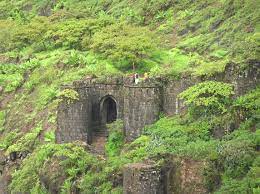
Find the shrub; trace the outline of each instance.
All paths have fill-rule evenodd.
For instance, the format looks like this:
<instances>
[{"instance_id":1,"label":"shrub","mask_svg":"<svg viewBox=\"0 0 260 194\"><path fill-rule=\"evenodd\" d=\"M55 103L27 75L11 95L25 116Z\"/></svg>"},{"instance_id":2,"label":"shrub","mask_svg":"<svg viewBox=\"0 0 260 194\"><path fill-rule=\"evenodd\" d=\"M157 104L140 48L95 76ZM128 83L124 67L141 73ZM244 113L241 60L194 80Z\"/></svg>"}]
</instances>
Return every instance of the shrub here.
<instances>
[{"instance_id":1,"label":"shrub","mask_svg":"<svg viewBox=\"0 0 260 194\"><path fill-rule=\"evenodd\" d=\"M37 46L42 45L42 48L45 49L44 35L47 31L50 24L49 23L47 18L45 17L34 17L28 24L22 25L17 25L12 36L12 38L11 42L12 48L16 48L21 49L24 47L37 43L39 45Z\"/></svg>"},{"instance_id":2,"label":"shrub","mask_svg":"<svg viewBox=\"0 0 260 194\"><path fill-rule=\"evenodd\" d=\"M251 118L249 117L253 117L255 120L259 119L257 115L259 114L260 108L260 97L259 99L260 93L260 88L258 88L256 89L251 91L244 95L239 97L234 101L233 105L236 111L237 111L237 115L241 120L245 120Z\"/></svg>"},{"instance_id":3,"label":"shrub","mask_svg":"<svg viewBox=\"0 0 260 194\"><path fill-rule=\"evenodd\" d=\"M151 141L151 139L149 136L143 135L142 135L130 144L125 146L124 151L126 151L122 156L127 159L130 161L128 162L139 162L143 160L149 156L148 147Z\"/></svg>"},{"instance_id":4,"label":"shrub","mask_svg":"<svg viewBox=\"0 0 260 194\"><path fill-rule=\"evenodd\" d=\"M6 149L14 143L17 138L22 134L17 131L19 130L14 130L9 132L8 131L8 135L7 133L2 139L1 137L0 149Z\"/></svg>"},{"instance_id":5,"label":"shrub","mask_svg":"<svg viewBox=\"0 0 260 194\"><path fill-rule=\"evenodd\" d=\"M79 49L79 50L83 49L87 50L89 48L91 41L92 37L96 32L97 31L109 24L113 23L113 19L112 18L108 16L107 17L103 16L105 17L100 17L96 19L89 18L80 20L72 19L60 22L59 23L55 23L51 28L46 34L45 39L49 41L51 45L53 43L55 47L63 47L69 49Z\"/></svg>"},{"instance_id":6,"label":"shrub","mask_svg":"<svg viewBox=\"0 0 260 194\"><path fill-rule=\"evenodd\" d=\"M195 159L202 158L207 158L212 156L210 155L215 153L217 141L211 140L209 132L211 128L206 121L198 121L193 123L187 124L188 123L183 124L181 118L163 118L156 123L149 127L145 128L145 133L152 137L152 138L148 146L149 152L150 155L166 153L171 153L186 157L191 157Z\"/></svg>"},{"instance_id":7,"label":"shrub","mask_svg":"<svg viewBox=\"0 0 260 194\"><path fill-rule=\"evenodd\" d=\"M20 169L16 171L12 174L12 181L8 188L13 192L21 192L30 193L34 190L44 190L43 186L39 186L40 180L39 174L41 170L44 170L44 164L52 158L63 158L60 162L61 167L65 170L67 177L64 183L62 192L70 192L72 188L72 181L79 175L86 172L91 174L92 167L94 171L99 165L98 160L90 154L84 151L84 150L80 145L72 144L55 144L49 143L44 145L39 146L32 154L23 161ZM51 172L54 173L55 169ZM68 187L65 185L69 185Z\"/></svg>"},{"instance_id":8,"label":"shrub","mask_svg":"<svg viewBox=\"0 0 260 194\"><path fill-rule=\"evenodd\" d=\"M225 174L227 176L233 178L239 178L245 176L245 175L249 170L254 160L255 154L256 154L254 149L255 145L249 140L244 140L234 139L234 140L223 142L222 146L219 149L219 155L220 159L223 163Z\"/></svg>"},{"instance_id":9,"label":"shrub","mask_svg":"<svg viewBox=\"0 0 260 194\"><path fill-rule=\"evenodd\" d=\"M39 135L42 130L41 126L37 126L37 127L33 129L29 132L27 133L16 141L15 144L10 145L7 150L7 153L17 152L21 152L26 151L31 152L33 149L37 144L39 140L40 139L37 139Z\"/></svg>"},{"instance_id":10,"label":"shrub","mask_svg":"<svg viewBox=\"0 0 260 194\"><path fill-rule=\"evenodd\" d=\"M54 143L55 141L55 133L52 129L52 131L45 132L44 135L44 141L46 142L50 142Z\"/></svg>"},{"instance_id":11,"label":"shrub","mask_svg":"<svg viewBox=\"0 0 260 194\"><path fill-rule=\"evenodd\" d=\"M212 81L205 81L189 88L180 94L179 97L184 100L185 104L189 107L192 112L193 115L203 116L216 115L222 114L228 111L228 107L230 106L231 102L231 96L234 94L232 85L230 84L220 82Z\"/></svg>"},{"instance_id":12,"label":"shrub","mask_svg":"<svg viewBox=\"0 0 260 194\"><path fill-rule=\"evenodd\" d=\"M50 68L43 67L39 67L41 68L36 68L30 75L29 80L25 83L24 87L30 91L31 91L38 85L39 87L39 85L44 83L45 84L51 84L53 80L53 78L57 76L57 72L54 68L48 67Z\"/></svg>"},{"instance_id":13,"label":"shrub","mask_svg":"<svg viewBox=\"0 0 260 194\"><path fill-rule=\"evenodd\" d=\"M41 110L57 96L57 91L55 87L56 86L52 86L42 85L40 87L39 85L37 89L36 90L37 96L38 98L36 100L36 105L38 110Z\"/></svg>"},{"instance_id":14,"label":"shrub","mask_svg":"<svg viewBox=\"0 0 260 194\"><path fill-rule=\"evenodd\" d=\"M78 92L72 89L64 89L64 90L60 92L57 96L57 97L62 99L64 100L69 104L77 100L79 100L79 96Z\"/></svg>"},{"instance_id":15,"label":"shrub","mask_svg":"<svg viewBox=\"0 0 260 194\"><path fill-rule=\"evenodd\" d=\"M245 177L241 179L235 179L227 177L225 177L220 188L216 193L217 194L228 193L226 194L233 193L251 193L255 194L259 193L259 179L260 167L259 169L260 162L260 158L258 157L256 157L249 171Z\"/></svg>"},{"instance_id":16,"label":"shrub","mask_svg":"<svg viewBox=\"0 0 260 194\"><path fill-rule=\"evenodd\" d=\"M129 70L131 66L134 68L139 65L141 61L150 56L155 51L157 46L156 44L156 40L152 33L147 28L143 27L137 27L122 23L106 26L101 31L96 33L93 37L93 42L92 47L95 52L100 53L103 57L111 59L115 63L116 63L119 69L125 70Z\"/></svg>"},{"instance_id":17,"label":"shrub","mask_svg":"<svg viewBox=\"0 0 260 194\"><path fill-rule=\"evenodd\" d=\"M39 186L40 179L38 174L41 168L48 158L52 155L55 150L55 146L51 144L47 144L38 148L28 157L22 162L21 167L19 170L15 171L12 175L12 181L10 185L9 184L9 189L14 192L29 192L32 190L36 190Z\"/></svg>"},{"instance_id":18,"label":"shrub","mask_svg":"<svg viewBox=\"0 0 260 194\"><path fill-rule=\"evenodd\" d=\"M109 133L108 141L105 147L106 151L106 154L109 156L114 156L119 155L119 154L124 143L123 126L123 121L119 120L116 121L112 123L107 125Z\"/></svg>"},{"instance_id":19,"label":"shrub","mask_svg":"<svg viewBox=\"0 0 260 194\"><path fill-rule=\"evenodd\" d=\"M0 20L0 43L1 41L0 49L0 53L3 53L10 49L10 44L13 31L13 30L15 26L15 22L14 22L11 20Z\"/></svg>"},{"instance_id":20,"label":"shrub","mask_svg":"<svg viewBox=\"0 0 260 194\"><path fill-rule=\"evenodd\" d=\"M0 84L2 81L4 88L5 92L11 92L15 90L22 85L23 79L24 81L23 75L22 75L18 72L16 73L15 73L7 75L0 74Z\"/></svg>"},{"instance_id":21,"label":"shrub","mask_svg":"<svg viewBox=\"0 0 260 194\"><path fill-rule=\"evenodd\" d=\"M243 194L251 193L253 192L249 189L247 181L243 180L229 179L225 179L221 188L221 189L216 192L216 194L238 194L236 193Z\"/></svg>"}]
</instances>

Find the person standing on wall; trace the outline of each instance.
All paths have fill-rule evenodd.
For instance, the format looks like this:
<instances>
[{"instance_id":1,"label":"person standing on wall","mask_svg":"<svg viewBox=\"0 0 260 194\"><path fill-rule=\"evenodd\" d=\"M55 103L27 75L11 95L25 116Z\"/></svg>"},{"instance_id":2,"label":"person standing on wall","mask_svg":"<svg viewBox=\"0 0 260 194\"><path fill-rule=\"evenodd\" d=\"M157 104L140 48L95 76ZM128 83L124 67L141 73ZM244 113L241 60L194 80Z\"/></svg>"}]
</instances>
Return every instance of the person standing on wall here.
<instances>
[{"instance_id":1,"label":"person standing on wall","mask_svg":"<svg viewBox=\"0 0 260 194\"><path fill-rule=\"evenodd\" d=\"M134 80L135 84L138 84L139 82L139 76L136 72L134 75Z\"/></svg>"}]
</instances>

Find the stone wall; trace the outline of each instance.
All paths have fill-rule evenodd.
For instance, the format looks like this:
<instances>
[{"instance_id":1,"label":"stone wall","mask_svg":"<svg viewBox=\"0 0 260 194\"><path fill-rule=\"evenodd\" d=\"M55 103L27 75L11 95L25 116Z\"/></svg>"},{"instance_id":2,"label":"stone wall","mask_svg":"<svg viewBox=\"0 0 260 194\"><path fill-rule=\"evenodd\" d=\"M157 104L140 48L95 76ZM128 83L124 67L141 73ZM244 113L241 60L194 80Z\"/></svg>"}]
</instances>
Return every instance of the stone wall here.
<instances>
[{"instance_id":1,"label":"stone wall","mask_svg":"<svg viewBox=\"0 0 260 194\"><path fill-rule=\"evenodd\" d=\"M136 85L131 78L108 78L105 80L91 79L75 82L69 87L77 90L80 95L80 100L70 105L63 103L59 106L58 119L57 142L67 142L77 140L82 140L91 142L91 135L94 130L100 127L106 123L102 123L101 113L102 103L105 98L109 96L115 100L117 107L117 118L124 120L124 132L127 141L131 141L138 137L141 133L142 128L146 125L152 124L158 119L161 112L167 115L174 115L179 114L185 111L185 107L183 103L177 96L189 87L205 80L215 80L233 84L236 96L241 95L259 85L259 63L252 63L247 69L241 70L237 67L233 65L228 65L224 73L220 73L210 77L195 77L188 75L184 75L178 79L173 80L147 79Z\"/></svg>"},{"instance_id":2,"label":"stone wall","mask_svg":"<svg viewBox=\"0 0 260 194\"><path fill-rule=\"evenodd\" d=\"M199 78L193 78L190 76L184 76L179 79L173 80L169 80L166 84L165 82L165 87L163 87L164 94L163 97L163 110L166 115L176 115L182 113L185 109L185 105L184 107L183 101L178 98L178 95L189 87L196 84L200 82Z\"/></svg>"},{"instance_id":3,"label":"stone wall","mask_svg":"<svg viewBox=\"0 0 260 194\"><path fill-rule=\"evenodd\" d=\"M252 62L249 66L244 69L239 68L238 66L232 65L228 65L223 73L220 73L211 77L210 79L229 83L233 84L234 86L235 95L238 96L245 94L248 91L253 89L260 84L260 63L256 62Z\"/></svg>"},{"instance_id":4,"label":"stone wall","mask_svg":"<svg viewBox=\"0 0 260 194\"><path fill-rule=\"evenodd\" d=\"M163 194L165 193L162 182L162 177L161 168L157 167L157 166L152 164L138 163L133 163L135 164L130 164L125 166L123 172L123 193L126 194Z\"/></svg>"},{"instance_id":5,"label":"stone wall","mask_svg":"<svg viewBox=\"0 0 260 194\"><path fill-rule=\"evenodd\" d=\"M205 180L203 175L204 169L208 164L204 161L194 160L182 158L177 158L172 155L168 155L165 163L160 165L151 164L152 162L128 164L123 169L123 190L124 194L174 194L203 194L210 193L206 187Z\"/></svg>"},{"instance_id":6,"label":"stone wall","mask_svg":"<svg viewBox=\"0 0 260 194\"><path fill-rule=\"evenodd\" d=\"M260 83L259 81L260 75L259 69L260 65L259 63L253 63L245 69L242 69L237 66L233 65L228 65L223 73L214 74L213 76L205 77L206 76L195 77L188 75L184 75L178 79L174 80L169 80L164 84L163 91L163 110L166 115L174 115L179 114L185 111L185 107L182 101L178 99L178 95L183 91L192 86L198 83L208 80L213 80L233 84L234 86L235 96L240 96L253 89Z\"/></svg>"},{"instance_id":7,"label":"stone wall","mask_svg":"<svg viewBox=\"0 0 260 194\"><path fill-rule=\"evenodd\" d=\"M93 132L104 125L102 121L102 104L105 98L109 97L115 100L117 108L117 119L122 119L124 122L124 132L128 141L131 141L139 136L143 127L154 122L158 119L161 107L161 97L160 88L150 80L145 81L140 84L136 85L132 82L130 78L126 79L120 78L115 78L101 81L93 79L74 82L73 85L64 88L71 88L75 90L79 93L79 101L69 104L63 102L59 105L58 112L58 129L56 133L56 138L59 143L81 140L91 142L91 137Z\"/></svg>"},{"instance_id":8,"label":"stone wall","mask_svg":"<svg viewBox=\"0 0 260 194\"><path fill-rule=\"evenodd\" d=\"M167 160L171 160L169 165L168 163L169 170L165 173L164 180L166 193L185 194L195 193L204 194L209 193L208 189L206 187L205 180L203 174L207 164L205 161L201 160L195 160L182 158L184 159L171 157Z\"/></svg>"},{"instance_id":9,"label":"stone wall","mask_svg":"<svg viewBox=\"0 0 260 194\"><path fill-rule=\"evenodd\" d=\"M90 99L88 94L89 88L86 88L85 91L81 89L77 89L78 92L80 96L80 100L70 104L66 103L68 102L63 102L59 104L58 111L57 120L58 124L58 128L56 131L56 141L60 143L61 143L71 142L77 140L87 141L88 137L87 135L87 131L86 131L91 124L92 121L91 114L92 109L89 98Z\"/></svg>"},{"instance_id":10,"label":"stone wall","mask_svg":"<svg viewBox=\"0 0 260 194\"><path fill-rule=\"evenodd\" d=\"M158 120L160 111L161 103L161 98L160 89L155 86L141 86L143 87L137 86L125 86L124 109L124 121L125 133L127 141L133 140L140 136L142 128L146 125L151 124Z\"/></svg>"},{"instance_id":11,"label":"stone wall","mask_svg":"<svg viewBox=\"0 0 260 194\"><path fill-rule=\"evenodd\" d=\"M78 140L87 140L91 142L91 134L92 130L101 125L100 112L100 103L104 97L109 96L113 96L117 100L118 114L118 118L121 119L123 118L123 97L122 92L121 85L116 83L99 83L92 80L85 81L80 81L74 82L72 86L67 86L64 88L71 88L75 90L79 93L79 98L80 100L70 104L66 104L66 102L62 102L59 106L58 111L58 129L56 134L57 138L57 142L68 142Z\"/></svg>"}]
</instances>

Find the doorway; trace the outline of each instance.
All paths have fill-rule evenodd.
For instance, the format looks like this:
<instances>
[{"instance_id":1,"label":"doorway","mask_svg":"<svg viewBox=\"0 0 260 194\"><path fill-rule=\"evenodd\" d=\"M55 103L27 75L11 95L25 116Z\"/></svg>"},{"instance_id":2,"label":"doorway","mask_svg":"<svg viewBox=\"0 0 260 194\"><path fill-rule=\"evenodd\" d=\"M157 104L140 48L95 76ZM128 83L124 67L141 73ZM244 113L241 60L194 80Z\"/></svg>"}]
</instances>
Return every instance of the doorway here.
<instances>
[{"instance_id":1,"label":"doorway","mask_svg":"<svg viewBox=\"0 0 260 194\"><path fill-rule=\"evenodd\" d=\"M97 153L104 154L105 146L107 140L108 134L108 132L106 124L113 123L111 122L116 121L117 117L117 104L115 99L111 96L105 96L100 102L100 120L99 125L95 126L92 130L91 143L91 145L93 145Z\"/></svg>"},{"instance_id":2,"label":"doorway","mask_svg":"<svg viewBox=\"0 0 260 194\"><path fill-rule=\"evenodd\" d=\"M114 122L117 118L117 106L116 102L114 98L110 96L106 97L103 101L103 104L101 100L101 116L102 118L101 117L102 123L103 125L108 124Z\"/></svg>"}]
</instances>

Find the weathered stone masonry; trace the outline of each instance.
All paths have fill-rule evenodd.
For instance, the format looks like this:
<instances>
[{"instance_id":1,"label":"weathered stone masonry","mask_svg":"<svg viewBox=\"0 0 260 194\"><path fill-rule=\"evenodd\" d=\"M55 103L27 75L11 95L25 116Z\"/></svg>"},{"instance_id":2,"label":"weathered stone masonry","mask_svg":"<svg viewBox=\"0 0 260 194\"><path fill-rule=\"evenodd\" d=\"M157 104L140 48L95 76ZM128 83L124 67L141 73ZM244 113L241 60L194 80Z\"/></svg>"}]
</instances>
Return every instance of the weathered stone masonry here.
<instances>
[{"instance_id":1,"label":"weathered stone masonry","mask_svg":"<svg viewBox=\"0 0 260 194\"><path fill-rule=\"evenodd\" d=\"M231 64L227 67L224 73L217 74L209 78L201 77L183 76L177 80L148 79L136 85L133 82L130 78L109 78L103 81L96 79L89 79L75 82L70 86L66 87L75 89L79 94L80 100L72 104L61 103L58 109L58 129L56 133L56 138L59 143L81 140L91 143L93 134L100 128L106 124L110 118L107 116L110 114L116 115L116 118L124 121L124 133L127 141L131 141L139 136L143 127L156 121L161 113L168 115L180 114L185 108L182 101L178 99L178 94L194 84L207 80L212 80L233 83L236 95L240 95L256 87L259 83L259 63L254 63L248 69L241 71ZM116 109L110 113L108 106L112 109Z\"/></svg>"},{"instance_id":2,"label":"weathered stone masonry","mask_svg":"<svg viewBox=\"0 0 260 194\"><path fill-rule=\"evenodd\" d=\"M92 79L83 81L74 82L72 86L67 87L72 88L78 92L80 100L72 104L61 103L58 109L58 129L56 135L57 141L61 143L64 142L68 142L76 140L82 140L91 143L93 133L106 123L103 115L111 114L110 112L104 113L108 110L103 110L106 99L112 99L116 105L116 118L124 121L126 139L130 141L139 136L140 135L140 131L145 125L150 124L157 120L161 109L161 98L160 87L149 80L138 85L133 85L130 79L116 78L117 79L106 80L103 82Z\"/></svg>"},{"instance_id":3,"label":"weathered stone masonry","mask_svg":"<svg viewBox=\"0 0 260 194\"><path fill-rule=\"evenodd\" d=\"M151 86L145 85L143 86L125 86L124 108L124 123L125 135L128 140L132 140L140 135L142 128L146 125L151 124L158 119L161 108L161 97L160 88L157 86Z\"/></svg>"}]
</instances>

